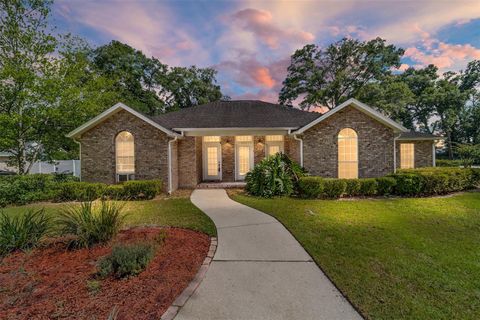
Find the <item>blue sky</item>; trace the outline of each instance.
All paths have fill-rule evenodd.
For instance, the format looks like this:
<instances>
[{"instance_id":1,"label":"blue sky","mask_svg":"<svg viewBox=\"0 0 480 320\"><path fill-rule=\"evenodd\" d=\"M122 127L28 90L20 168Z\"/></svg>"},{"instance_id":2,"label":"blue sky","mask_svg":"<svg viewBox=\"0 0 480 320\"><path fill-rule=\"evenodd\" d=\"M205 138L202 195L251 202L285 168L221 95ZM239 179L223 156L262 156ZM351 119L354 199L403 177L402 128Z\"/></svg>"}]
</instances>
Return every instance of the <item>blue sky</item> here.
<instances>
[{"instance_id":1,"label":"blue sky","mask_svg":"<svg viewBox=\"0 0 480 320\"><path fill-rule=\"evenodd\" d=\"M289 57L297 49L308 43L313 43L324 46L343 37L351 37L366 40L379 36L391 43L406 49L402 70L408 66L421 67L433 62L443 71L452 70L457 71L465 67L466 63L474 59L480 59L480 0L466 0L454 1L436 0L396 1L388 0L366 1L333 0L325 1L204 1L104 0L100 1L86 0L57 0L54 5L53 20L60 32L71 32L83 37L95 46L105 44L115 39L141 50L148 56L153 56L170 65L213 67L218 71L218 79L224 93L239 99L259 99L276 102L289 62Z\"/></svg>"}]
</instances>

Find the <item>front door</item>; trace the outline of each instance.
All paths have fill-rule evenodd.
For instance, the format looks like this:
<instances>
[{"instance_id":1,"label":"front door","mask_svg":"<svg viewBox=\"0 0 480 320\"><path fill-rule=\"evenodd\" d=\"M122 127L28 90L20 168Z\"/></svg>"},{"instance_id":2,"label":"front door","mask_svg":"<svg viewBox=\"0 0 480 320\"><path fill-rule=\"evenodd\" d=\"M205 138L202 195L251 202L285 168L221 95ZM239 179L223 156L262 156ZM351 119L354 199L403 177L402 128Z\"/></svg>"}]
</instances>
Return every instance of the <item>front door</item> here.
<instances>
[{"instance_id":1,"label":"front door","mask_svg":"<svg viewBox=\"0 0 480 320\"><path fill-rule=\"evenodd\" d=\"M204 144L203 171L203 180L208 181L221 180L221 147L220 143L214 142L208 142Z\"/></svg>"},{"instance_id":2,"label":"front door","mask_svg":"<svg viewBox=\"0 0 480 320\"><path fill-rule=\"evenodd\" d=\"M248 136L246 137L242 137L242 139L238 139L241 137L237 137L236 144L236 180L239 181L244 180L246 175L253 167L254 163L253 146L253 142L248 141Z\"/></svg>"}]
</instances>

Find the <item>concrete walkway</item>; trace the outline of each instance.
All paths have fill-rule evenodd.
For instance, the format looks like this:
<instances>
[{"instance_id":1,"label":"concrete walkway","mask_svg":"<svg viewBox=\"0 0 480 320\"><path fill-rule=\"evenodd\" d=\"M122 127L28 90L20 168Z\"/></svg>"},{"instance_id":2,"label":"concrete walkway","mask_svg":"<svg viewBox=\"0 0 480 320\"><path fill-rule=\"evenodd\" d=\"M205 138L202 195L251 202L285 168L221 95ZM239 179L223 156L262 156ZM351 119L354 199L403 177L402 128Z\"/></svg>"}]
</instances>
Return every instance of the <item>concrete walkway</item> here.
<instances>
[{"instance_id":1,"label":"concrete walkway","mask_svg":"<svg viewBox=\"0 0 480 320\"><path fill-rule=\"evenodd\" d=\"M295 239L277 220L266 214L231 200L223 189L195 190L191 197L193 203L212 218L218 229L218 248L204 280L177 315L176 320L205 319L243 319L247 320L266 319L363 319L359 315L321 271Z\"/></svg>"}]
</instances>

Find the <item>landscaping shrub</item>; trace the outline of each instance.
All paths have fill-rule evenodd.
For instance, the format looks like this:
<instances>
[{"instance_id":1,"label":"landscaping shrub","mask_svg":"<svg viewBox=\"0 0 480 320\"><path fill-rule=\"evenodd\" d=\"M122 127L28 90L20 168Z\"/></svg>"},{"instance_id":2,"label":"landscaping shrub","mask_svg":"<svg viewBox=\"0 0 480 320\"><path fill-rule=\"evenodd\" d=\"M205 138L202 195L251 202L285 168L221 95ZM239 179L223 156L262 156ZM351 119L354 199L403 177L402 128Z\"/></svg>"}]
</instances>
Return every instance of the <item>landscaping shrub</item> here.
<instances>
[{"instance_id":1,"label":"landscaping shrub","mask_svg":"<svg viewBox=\"0 0 480 320\"><path fill-rule=\"evenodd\" d=\"M138 275L146 268L149 262L153 259L156 247L154 244L145 242L146 243L140 243L124 245L115 245L112 249L112 253L100 259L98 266L98 275L102 278L112 275L117 278L121 278Z\"/></svg>"},{"instance_id":2,"label":"landscaping shrub","mask_svg":"<svg viewBox=\"0 0 480 320\"><path fill-rule=\"evenodd\" d=\"M265 158L253 168L253 170L246 174L246 190L249 194L266 198L276 196L289 195L293 193L297 186L299 178L304 175L303 169L286 155L282 153L277 153L279 154Z\"/></svg>"},{"instance_id":3,"label":"landscaping shrub","mask_svg":"<svg viewBox=\"0 0 480 320\"><path fill-rule=\"evenodd\" d=\"M324 189L323 180L323 178L314 176L309 176L305 177L301 177L298 183L299 189L298 187L300 196L304 197L305 198L319 198L321 195Z\"/></svg>"},{"instance_id":4,"label":"landscaping shrub","mask_svg":"<svg viewBox=\"0 0 480 320\"><path fill-rule=\"evenodd\" d=\"M92 201L97 199L101 197L104 193L108 185L101 183L75 182L68 182L60 184L54 200L58 202L71 201Z\"/></svg>"},{"instance_id":5,"label":"landscaping shrub","mask_svg":"<svg viewBox=\"0 0 480 320\"><path fill-rule=\"evenodd\" d=\"M323 179L323 191L322 196L326 198L334 199L339 198L345 193L346 188L346 184L345 180L339 179Z\"/></svg>"},{"instance_id":6,"label":"landscaping shrub","mask_svg":"<svg viewBox=\"0 0 480 320\"><path fill-rule=\"evenodd\" d=\"M395 174L390 175L397 181L395 189L396 194L414 196L442 194L470 189L477 187L480 183L480 169L474 168L465 168L441 167L439 168L424 168L404 170L400 170Z\"/></svg>"},{"instance_id":7,"label":"landscaping shrub","mask_svg":"<svg viewBox=\"0 0 480 320\"><path fill-rule=\"evenodd\" d=\"M161 192L162 188L162 182L159 180L137 180L139 181L132 180L122 183L123 189L121 193L122 197L127 200L137 200L152 199Z\"/></svg>"},{"instance_id":8,"label":"landscaping shrub","mask_svg":"<svg viewBox=\"0 0 480 320\"><path fill-rule=\"evenodd\" d=\"M460 160L439 159L438 159L437 158L435 162L437 167L458 167L462 166L462 161Z\"/></svg>"},{"instance_id":9,"label":"landscaping shrub","mask_svg":"<svg viewBox=\"0 0 480 320\"><path fill-rule=\"evenodd\" d=\"M359 194L363 196L372 196L376 194L377 194L377 186L378 188L377 180L374 178L365 178L363 179L357 179L360 183L360 189Z\"/></svg>"},{"instance_id":10,"label":"landscaping shrub","mask_svg":"<svg viewBox=\"0 0 480 320\"><path fill-rule=\"evenodd\" d=\"M377 194L385 196L393 194L396 183L396 180L392 177L381 177L376 179L377 181Z\"/></svg>"},{"instance_id":11,"label":"landscaping shrub","mask_svg":"<svg viewBox=\"0 0 480 320\"><path fill-rule=\"evenodd\" d=\"M358 179L342 179L344 180L346 184L345 193L346 196L356 196L360 194L361 184L360 180Z\"/></svg>"},{"instance_id":12,"label":"landscaping shrub","mask_svg":"<svg viewBox=\"0 0 480 320\"><path fill-rule=\"evenodd\" d=\"M46 215L44 209L41 209L36 211L32 210L27 211L25 214L13 217L9 217L4 212L0 213L0 257L16 250L26 250L35 247L50 230L51 226L50 220Z\"/></svg>"},{"instance_id":13,"label":"landscaping shrub","mask_svg":"<svg viewBox=\"0 0 480 320\"><path fill-rule=\"evenodd\" d=\"M124 198L124 189L123 185L107 185L104 191L103 196L104 198L112 200L123 200Z\"/></svg>"},{"instance_id":14,"label":"landscaping shrub","mask_svg":"<svg viewBox=\"0 0 480 320\"><path fill-rule=\"evenodd\" d=\"M62 182L69 181L76 181L79 179L71 175L59 174L34 174L30 175L22 175L0 176L0 207L2 207L10 204L21 205L36 201L43 201L52 200L56 194L59 186Z\"/></svg>"},{"instance_id":15,"label":"landscaping shrub","mask_svg":"<svg viewBox=\"0 0 480 320\"><path fill-rule=\"evenodd\" d=\"M57 221L61 234L66 235L73 236L69 243L69 247L79 248L90 247L95 244L107 242L117 234L121 227L124 219L123 210L123 206L117 202L105 201L101 201L101 203L94 206L91 202L83 202L79 207L78 205L67 207L60 213Z\"/></svg>"},{"instance_id":16,"label":"landscaping shrub","mask_svg":"<svg viewBox=\"0 0 480 320\"><path fill-rule=\"evenodd\" d=\"M399 195L408 196L415 196L421 194L423 187L423 180L421 176L415 173L403 172L405 173L398 173L391 176L396 180L396 184L394 190L395 194Z\"/></svg>"}]
</instances>

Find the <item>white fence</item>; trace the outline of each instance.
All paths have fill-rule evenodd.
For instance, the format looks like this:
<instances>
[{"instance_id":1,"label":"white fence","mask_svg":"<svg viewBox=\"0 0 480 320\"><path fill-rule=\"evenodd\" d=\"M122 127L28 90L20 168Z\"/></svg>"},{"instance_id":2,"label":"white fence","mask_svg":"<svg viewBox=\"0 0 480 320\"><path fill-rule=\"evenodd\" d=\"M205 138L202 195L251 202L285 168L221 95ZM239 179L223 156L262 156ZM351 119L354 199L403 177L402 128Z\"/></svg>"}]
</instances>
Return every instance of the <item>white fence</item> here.
<instances>
[{"instance_id":1,"label":"white fence","mask_svg":"<svg viewBox=\"0 0 480 320\"><path fill-rule=\"evenodd\" d=\"M30 171L31 174L40 173L48 174L49 173L69 173L69 174L73 173L73 175L79 177L80 175L80 160L57 160L52 162L47 162L39 161L34 163Z\"/></svg>"}]
</instances>

